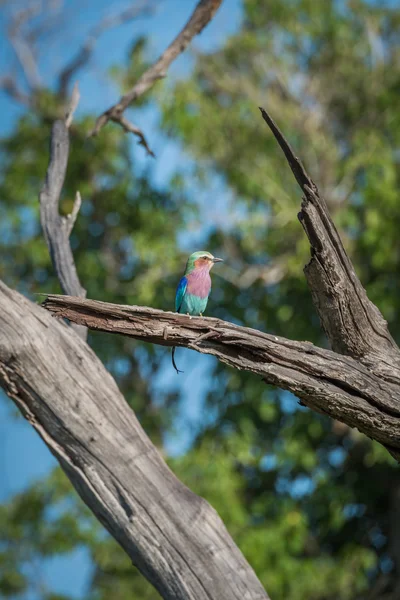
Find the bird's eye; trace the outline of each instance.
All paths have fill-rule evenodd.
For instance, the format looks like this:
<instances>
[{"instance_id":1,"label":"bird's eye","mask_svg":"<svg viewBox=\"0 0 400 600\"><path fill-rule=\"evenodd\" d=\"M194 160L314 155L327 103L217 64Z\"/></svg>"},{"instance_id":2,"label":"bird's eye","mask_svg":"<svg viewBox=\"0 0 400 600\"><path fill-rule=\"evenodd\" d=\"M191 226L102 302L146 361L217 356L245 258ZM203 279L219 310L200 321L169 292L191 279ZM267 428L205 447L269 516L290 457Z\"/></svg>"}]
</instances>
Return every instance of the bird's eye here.
<instances>
[{"instance_id":1,"label":"bird's eye","mask_svg":"<svg viewBox=\"0 0 400 600\"><path fill-rule=\"evenodd\" d=\"M208 260L209 257L207 256L203 256L202 259L207 260Z\"/></svg>"}]
</instances>

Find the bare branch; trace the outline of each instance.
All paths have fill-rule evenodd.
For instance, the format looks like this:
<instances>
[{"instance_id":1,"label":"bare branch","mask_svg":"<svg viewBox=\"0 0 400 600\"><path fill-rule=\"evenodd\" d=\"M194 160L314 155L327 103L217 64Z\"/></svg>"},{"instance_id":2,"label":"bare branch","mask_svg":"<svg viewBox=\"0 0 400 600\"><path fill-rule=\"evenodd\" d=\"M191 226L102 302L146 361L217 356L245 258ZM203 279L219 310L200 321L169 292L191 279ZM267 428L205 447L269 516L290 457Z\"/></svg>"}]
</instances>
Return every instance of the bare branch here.
<instances>
[{"instance_id":1,"label":"bare branch","mask_svg":"<svg viewBox=\"0 0 400 600\"><path fill-rule=\"evenodd\" d=\"M24 93L22 89L18 86L17 79L16 75L7 74L1 77L0 80L0 89L2 89L12 98L25 105L26 106L30 106L31 102L31 97L27 94Z\"/></svg>"},{"instance_id":2,"label":"bare branch","mask_svg":"<svg viewBox=\"0 0 400 600\"><path fill-rule=\"evenodd\" d=\"M197 496L175 477L147 436L110 375L88 345L71 332L69 328L42 309L0 282L0 384L42 438L58 461L81 497L99 520L119 543L136 566L166 600L267 600L268 596L251 568L229 535L217 513L204 499Z\"/></svg>"},{"instance_id":3,"label":"bare branch","mask_svg":"<svg viewBox=\"0 0 400 600\"><path fill-rule=\"evenodd\" d=\"M62 12L61 9L65 0L42 0L41 5L41 12L44 17L36 24L31 24L25 35L26 42L34 48L40 38L42 38L50 33L58 32L65 22L62 16Z\"/></svg>"},{"instance_id":4,"label":"bare branch","mask_svg":"<svg viewBox=\"0 0 400 600\"><path fill-rule=\"evenodd\" d=\"M386 446L391 453L400 455L400 406L398 400L400 392L400 370L392 369L390 382L352 358L319 348L308 342L299 342L289 340L213 318L190 317L145 307L116 305L92 300L53 295L49 295L43 305L54 314L95 330L122 334L144 341L166 346L184 346L205 354L211 354L223 362L240 370L246 370L261 376L267 382L292 392L301 399L304 404L316 411L325 414L361 431Z\"/></svg>"},{"instance_id":5,"label":"bare branch","mask_svg":"<svg viewBox=\"0 0 400 600\"><path fill-rule=\"evenodd\" d=\"M112 106L97 119L94 129L90 132L89 136L97 135L103 126L111 120L122 125L122 116L127 107L151 88L157 80L165 77L168 69L171 64L186 48L192 39L201 32L212 19L223 0L200 0L197 5L189 20L179 34L167 48L158 60L148 69L142 75L132 89L121 98L118 103Z\"/></svg>"},{"instance_id":6,"label":"bare branch","mask_svg":"<svg viewBox=\"0 0 400 600\"><path fill-rule=\"evenodd\" d=\"M71 234L82 203L81 196L79 191L77 191L76 194L73 207L72 213L66 217L67 221L67 231L69 237Z\"/></svg>"},{"instance_id":7,"label":"bare branch","mask_svg":"<svg viewBox=\"0 0 400 600\"><path fill-rule=\"evenodd\" d=\"M393 366L397 370L400 366L400 351L388 331L387 324L377 307L370 302L363 287L356 274L330 216L325 202L320 195L317 187L308 174L274 121L264 109L260 108L262 115L281 147L296 179L304 194L299 218L310 242L312 259L305 268L305 273L320 320L333 349L338 352L362 359L367 364L371 362L374 366L379 359L383 374L386 364L388 374Z\"/></svg>"},{"instance_id":8,"label":"bare branch","mask_svg":"<svg viewBox=\"0 0 400 600\"><path fill-rule=\"evenodd\" d=\"M85 298L86 292L79 280L69 242L69 237L79 209L80 196L76 199L72 215L68 217L64 217L59 214L59 201L66 173L69 150L69 134L65 121L59 120L53 124L51 139L50 160L45 182L40 193L40 209L41 223L54 268L64 293ZM77 330L81 338L86 338L86 331L83 327Z\"/></svg>"},{"instance_id":9,"label":"bare branch","mask_svg":"<svg viewBox=\"0 0 400 600\"><path fill-rule=\"evenodd\" d=\"M71 96L71 100L67 112L65 116L65 123L67 128L69 129L71 125L73 118L75 112L79 103L80 97L78 82L74 84L73 90Z\"/></svg>"},{"instance_id":10,"label":"bare branch","mask_svg":"<svg viewBox=\"0 0 400 600\"><path fill-rule=\"evenodd\" d=\"M154 152L150 148L142 131L136 126L130 122L128 120L124 115L120 115L122 116L115 122L118 122L126 132L130 132L139 137L139 145L141 145L145 148L148 155L155 157Z\"/></svg>"},{"instance_id":11,"label":"bare branch","mask_svg":"<svg viewBox=\"0 0 400 600\"><path fill-rule=\"evenodd\" d=\"M106 31L127 23L135 19L152 14L156 5L156 1L146 0L137 0L129 8L125 8L119 12L114 14L108 15L92 28L86 40L72 60L67 64L61 72L59 77L58 92L60 97L63 98L67 95L68 85L77 72L88 63L94 51L96 43L101 35Z\"/></svg>"},{"instance_id":12,"label":"bare branch","mask_svg":"<svg viewBox=\"0 0 400 600\"><path fill-rule=\"evenodd\" d=\"M15 13L10 23L8 30L8 36L22 69L26 80L31 89L34 90L40 87L41 82L32 44L28 42L23 34L22 29L27 22L37 16L41 11L41 2L31 1L27 7L20 10Z\"/></svg>"},{"instance_id":13,"label":"bare branch","mask_svg":"<svg viewBox=\"0 0 400 600\"><path fill-rule=\"evenodd\" d=\"M41 79L39 73L37 57L37 45L39 38L51 30L58 29L57 24L57 11L63 0L27 0L24 7L20 10L14 10L11 15L7 30L7 35L9 42L15 53L17 60L17 64L22 70L23 75L28 85L29 92L33 92L41 87ZM22 86L18 85L18 76L14 71L0 78L0 87L14 99L27 106L31 106L33 101L32 93L25 93ZM38 17L42 17L36 23Z\"/></svg>"}]
</instances>

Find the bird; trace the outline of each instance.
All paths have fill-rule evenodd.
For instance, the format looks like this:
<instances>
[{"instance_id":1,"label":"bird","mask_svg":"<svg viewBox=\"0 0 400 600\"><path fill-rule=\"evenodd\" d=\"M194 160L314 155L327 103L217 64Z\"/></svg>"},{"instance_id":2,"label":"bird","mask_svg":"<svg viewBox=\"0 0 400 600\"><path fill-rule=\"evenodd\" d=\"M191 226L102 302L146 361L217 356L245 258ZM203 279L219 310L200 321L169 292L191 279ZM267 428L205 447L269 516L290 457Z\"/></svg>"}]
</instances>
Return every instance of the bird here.
<instances>
[{"instance_id":1,"label":"bird","mask_svg":"<svg viewBox=\"0 0 400 600\"><path fill-rule=\"evenodd\" d=\"M215 257L210 253L206 251L195 251L188 258L185 271L177 286L175 300L175 309L177 313L186 314L190 316L202 316L206 308L211 289L211 282L210 271L214 264L219 262L223 262L223 259ZM177 373L182 372L177 367L174 358L176 347L172 347L172 363Z\"/></svg>"}]
</instances>

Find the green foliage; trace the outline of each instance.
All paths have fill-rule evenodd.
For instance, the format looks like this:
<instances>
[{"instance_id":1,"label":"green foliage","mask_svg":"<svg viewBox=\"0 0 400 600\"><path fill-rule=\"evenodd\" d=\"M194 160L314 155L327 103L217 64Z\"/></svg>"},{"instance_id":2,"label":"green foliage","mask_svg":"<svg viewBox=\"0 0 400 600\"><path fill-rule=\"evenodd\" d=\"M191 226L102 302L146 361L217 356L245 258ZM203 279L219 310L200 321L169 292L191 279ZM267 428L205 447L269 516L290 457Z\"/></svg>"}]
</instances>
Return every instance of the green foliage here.
<instances>
[{"instance_id":1,"label":"green foliage","mask_svg":"<svg viewBox=\"0 0 400 600\"><path fill-rule=\"evenodd\" d=\"M369 296L382 310L395 337L400 340L399 303L399 168L400 119L397 107L400 84L399 8L390 2L277 0L246 0L241 28L219 51L197 56L193 76L174 85L160 101L165 131L195 160L194 172L177 168L168 193L153 188L150 176L139 176L125 135L109 126L94 140L84 140L90 117L74 124L71 157L62 207L68 214L77 188L85 199L72 239L78 270L90 298L171 308L181 264L176 241L192 222L194 212L204 223L204 246L227 259L214 283L210 314L289 337L326 344L301 270L309 255L308 243L296 218L301 196L278 147L258 114L257 105L264 105L278 122L323 193ZM190 487L212 503L274 600L364 600L376 584L382 589L374 597L383 599L398 586L400 567L396 526L400 471L384 449L346 427L302 408L291 395L267 387L253 376L214 364L210 371L206 397L193 446L185 454L170 461L174 471ZM41 557L64 553L84 543L96 564L89 600L155 600L158 596L133 567L115 542L106 537L59 471L0 509L0 592L16 596L32 585L22 566ZM0 200L0 277L28 294L38 291L59 291L39 228L37 195L47 164L48 118L39 113L20 120L16 132L1 143ZM161 445L165 433L174 429L178 394L154 387L155 376L162 374L163 350L111 336L91 335L90 342L112 373L154 442ZM132 50L128 72L112 70L122 87L130 85L147 64L144 41L140 39ZM210 200L215 181L222 182L227 197ZM193 190L207 200L206 206L194 196ZM58 106L55 98L45 106Z\"/></svg>"},{"instance_id":2,"label":"green foliage","mask_svg":"<svg viewBox=\"0 0 400 600\"><path fill-rule=\"evenodd\" d=\"M71 211L76 190L80 190L83 200L82 208L71 238L77 269L90 297L128 304L145 304L167 309L174 306L174 284L184 263L176 248L175 239L185 222L187 209L162 190L154 188L147 177L136 175L136 167L129 149L129 139L117 128L109 127L94 141L87 141L85 136L92 119L74 120L71 138L71 150L67 178L61 201L61 210L65 215ZM48 116L38 113L21 118L13 135L0 141L1 164L0 171L0 250L2 255L0 277L10 285L31 296L37 292L61 292L53 273L48 252L40 228L38 195L47 168L50 127ZM83 544L92 549L94 558L101 552L101 537L95 519L90 517L61 473L47 481L32 487L0 509L1 534L0 553L0 593L12 597L29 591L35 584L35 574L27 566L40 562L43 558L68 553ZM165 352L155 347L133 343L127 339L94 334L90 336L90 344L116 378L120 388L156 445L161 445L163 436L173 418L173 411L167 407L176 397L175 393L160 388L155 398L152 388L153 381ZM46 106L56 105L57 99L53 98ZM64 504L65 510L60 511L59 502Z\"/></svg>"},{"instance_id":3,"label":"green foliage","mask_svg":"<svg viewBox=\"0 0 400 600\"><path fill-rule=\"evenodd\" d=\"M185 220L185 208L172 201L169 195L152 187L147 178L135 176L135 167L129 152L127 137L116 128L109 127L94 142L86 141L85 136L89 124L87 119L75 123L71 143L71 157L61 205L63 213L70 212L76 190L80 189L83 200L82 209L71 237L77 269L90 297L128 304L145 304L167 309L174 305L174 284L182 262L176 249L175 238ZM2 164L0 174L0 195L3 200L0 206L0 249L2 256L0 275L8 284L26 293L61 291L52 271L49 255L41 231L39 221L38 192L42 184L48 161L47 150L50 130L36 117L23 117L19 123L16 132L1 144ZM151 411L152 400L150 396L149 385L140 371L137 357L142 354L151 373L157 369L162 352L158 348L140 346L127 339L98 335L91 336L91 345L118 379L121 388L128 400L143 419L151 412L153 416L147 424L155 442L160 444L161 426L169 417L167 412ZM168 396L160 393L159 403L167 402Z\"/></svg>"},{"instance_id":4,"label":"green foliage","mask_svg":"<svg viewBox=\"0 0 400 600\"><path fill-rule=\"evenodd\" d=\"M222 256L230 256L234 272L223 285L218 315L289 337L324 343L301 269L308 258L308 243L295 217L300 205L300 193L278 147L257 113L258 104L266 107L282 128L323 193L367 291L389 321L392 333L400 340L397 222L400 218L398 153L400 124L396 101L400 84L398 32L400 10L392 4L293 1L268 3L268 11L261 0L245 1L241 32L231 37L220 51L198 57L192 79L178 82L164 103L164 125L171 136L179 138L197 163L195 177L212 182L215 176L223 178L232 199L223 230L216 228L211 237ZM228 443L246 482L244 486L253 501L247 505L247 512L254 517L258 506L257 532L264 541L264 552L274 546L277 562L252 543L251 527L246 527L246 540L234 534L273 598L364 598L365 590L387 577L381 593L386 594L395 584L400 567L393 552L393 527L398 515L393 510L393 495L399 484L398 468L382 449L349 430L298 408L287 394L269 392L253 378L218 367L207 403L218 410L217 422L205 433L211 440ZM263 521L287 525L292 513L302 517L293 526L293 545L285 545L285 531L276 531L269 543L262 526Z\"/></svg>"},{"instance_id":5,"label":"green foliage","mask_svg":"<svg viewBox=\"0 0 400 600\"><path fill-rule=\"evenodd\" d=\"M5 598L14 598L29 589L30 583L37 583L35 577L30 581L29 572L33 565L40 564L39 560L55 555L71 552L77 545L93 543L96 538L99 528L90 512L81 502L77 502L70 485L60 469L56 469L52 475L44 482L34 484L25 492L14 497L11 502L0 506L0 591Z\"/></svg>"},{"instance_id":6,"label":"green foliage","mask_svg":"<svg viewBox=\"0 0 400 600\"><path fill-rule=\"evenodd\" d=\"M143 37L140 37L135 39L130 50L127 62L123 70L119 66L115 66L110 69L110 75L119 85L123 93L127 93L135 84L144 71L150 66L150 62L146 59L147 49L147 38ZM135 103L135 108L148 103L149 96L147 94L137 99Z\"/></svg>"}]
</instances>

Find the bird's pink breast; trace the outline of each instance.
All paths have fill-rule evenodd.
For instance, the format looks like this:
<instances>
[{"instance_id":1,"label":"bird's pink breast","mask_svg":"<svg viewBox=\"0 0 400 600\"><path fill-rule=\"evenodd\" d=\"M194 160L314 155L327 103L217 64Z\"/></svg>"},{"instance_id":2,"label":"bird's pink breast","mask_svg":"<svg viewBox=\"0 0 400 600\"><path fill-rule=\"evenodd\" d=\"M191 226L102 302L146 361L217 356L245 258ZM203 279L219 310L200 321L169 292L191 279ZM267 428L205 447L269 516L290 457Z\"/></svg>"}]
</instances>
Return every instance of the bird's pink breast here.
<instances>
[{"instance_id":1,"label":"bird's pink breast","mask_svg":"<svg viewBox=\"0 0 400 600\"><path fill-rule=\"evenodd\" d=\"M211 279L209 273L208 268L204 269L196 269L186 276L188 283L186 292L201 298L205 298L208 297L211 287Z\"/></svg>"}]
</instances>

